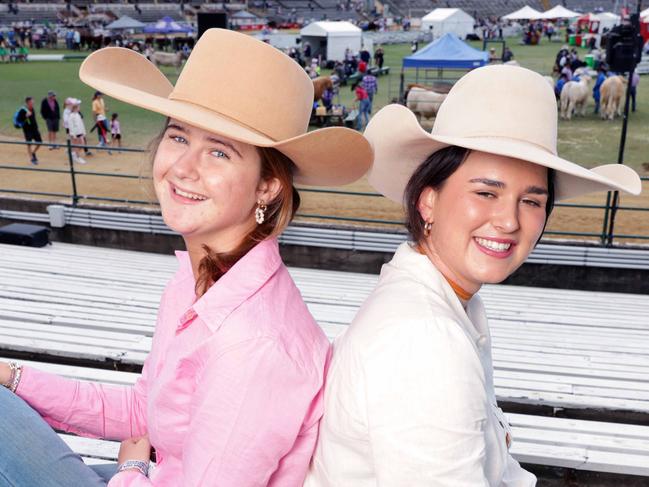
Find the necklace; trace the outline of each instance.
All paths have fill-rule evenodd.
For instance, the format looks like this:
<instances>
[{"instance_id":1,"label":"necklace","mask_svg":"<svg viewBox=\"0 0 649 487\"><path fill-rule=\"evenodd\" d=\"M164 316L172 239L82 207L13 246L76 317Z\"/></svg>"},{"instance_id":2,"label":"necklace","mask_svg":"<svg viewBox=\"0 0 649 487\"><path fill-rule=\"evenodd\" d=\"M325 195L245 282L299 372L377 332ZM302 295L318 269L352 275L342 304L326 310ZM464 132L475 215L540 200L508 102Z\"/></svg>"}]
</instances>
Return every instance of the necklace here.
<instances>
[{"instance_id":1,"label":"necklace","mask_svg":"<svg viewBox=\"0 0 649 487\"><path fill-rule=\"evenodd\" d=\"M462 301L467 302L472 298L473 294L465 290L458 284L443 274L442 274L446 280L452 288L455 293ZM419 253L423 255L427 255L421 245L417 243L416 248Z\"/></svg>"}]
</instances>

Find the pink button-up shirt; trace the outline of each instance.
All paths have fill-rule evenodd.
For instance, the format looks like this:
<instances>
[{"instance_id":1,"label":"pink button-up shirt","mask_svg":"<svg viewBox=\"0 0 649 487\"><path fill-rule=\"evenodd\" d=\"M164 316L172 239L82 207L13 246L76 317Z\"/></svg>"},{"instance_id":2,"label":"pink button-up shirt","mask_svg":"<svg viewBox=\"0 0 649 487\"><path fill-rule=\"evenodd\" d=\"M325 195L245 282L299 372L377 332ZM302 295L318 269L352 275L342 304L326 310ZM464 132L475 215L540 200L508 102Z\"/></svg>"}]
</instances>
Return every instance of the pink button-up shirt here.
<instances>
[{"instance_id":1,"label":"pink button-up shirt","mask_svg":"<svg viewBox=\"0 0 649 487\"><path fill-rule=\"evenodd\" d=\"M162 297L152 349L144 364L142 375L133 387L112 386L66 379L25 366L17 392L53 427L83 435L118 440L147 434L157 452L158 464L150 479L133 470L116 474L108 486L217 486L221 487L272 486L302 486L317 437L318 423L323 413L322 388L329 348L328 340L310 314L280 257L276 240L272 239L258 244L197 301L188 253L178 252L179 270L167 286Z\"/></svg>"}]
</instances>

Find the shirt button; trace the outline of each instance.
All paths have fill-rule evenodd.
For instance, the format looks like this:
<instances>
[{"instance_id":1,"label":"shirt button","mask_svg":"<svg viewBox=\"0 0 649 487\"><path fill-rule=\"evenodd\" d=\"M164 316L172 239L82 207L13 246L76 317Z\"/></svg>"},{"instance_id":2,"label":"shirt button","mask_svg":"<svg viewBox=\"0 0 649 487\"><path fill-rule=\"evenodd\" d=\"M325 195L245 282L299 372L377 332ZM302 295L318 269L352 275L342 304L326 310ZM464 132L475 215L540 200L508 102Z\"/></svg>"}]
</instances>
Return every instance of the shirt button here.
<instances>
[{"instance_id":1,"label":"shirt button","mask_svg":"<svg viewBox=\"0 0 649 487\"><path fill-rule=\"evenodd\" d=\"M488 339L486 335L479 335L481 336L477 339L477 343L478 347L482 349L482 348L486 347Z\"/></svg>"}]
</instances>

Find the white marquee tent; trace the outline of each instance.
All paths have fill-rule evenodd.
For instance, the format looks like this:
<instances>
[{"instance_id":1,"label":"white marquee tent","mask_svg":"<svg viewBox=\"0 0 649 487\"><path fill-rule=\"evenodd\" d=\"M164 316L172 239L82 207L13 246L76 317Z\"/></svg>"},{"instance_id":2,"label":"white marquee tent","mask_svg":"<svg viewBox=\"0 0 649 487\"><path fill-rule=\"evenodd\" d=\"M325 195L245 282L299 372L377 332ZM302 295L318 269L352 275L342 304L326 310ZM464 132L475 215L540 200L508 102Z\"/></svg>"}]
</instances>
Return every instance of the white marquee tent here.
<instances>
[{"instance_id":1,"label":"white marquee tent","mask_svg":"<svg viewBox=\"0 0 649 487\"><path fill-rule=\"evenodd\" d=\"M470 34L474 32L475 19L471 16L460 9L456 8L437 8L422 18L421 31L432 31L433 38L438 38L447 33L451 33L463 40Z\"/></svg>"},{"instance_id":2,"label":"white marquee tent","mask_svg":"<svg viewBox=\"0 0 649 487\"><path fill-rule=\"evenodd\" d=\"M308 42L312 49L312 56L315 57L322 55L324 59L342 61L345 57L345 51L348 47L354 53L358 53L362 45L362 30L349 22L343 21L319 21L313 22L302 28L300 32L301 40L303 45Z\"/></svg>"},{"instance_id":3,"label":"white marquee tent","mask_svg":"<svg viewBox=\"0 0 649 487\"><path fill-rule=\"evenodd\" d=\"M643 19L646 17L649 17L649 8L646 9L640 12L640 18Z\"/></svg>"},{"instance_id":4,"label":"white marquee tent","mask_svg":"<svg viewBox=\"0 0 649 487\"><path fill-rule=\"evenodd\" d=\"M613 27L621 23L621 17L613 13L607 12L602 12L594 15L600 22L600 28L599 30L601 34L604 30L604 29L609 30Z\"/></svg>"},{"instance_id":5,"label":"white marquee tent","mask_svg":"<svg viewBox=\"0 0 649 487\"><path fill-rule=\"evenodd\" d=\"M561 19L578 17L582 14L572 11L566 8L561 5L557 5L551 9L543 12L540 18L543 19Z\"/></svg>"},{"instance_id":6,"label":"white marquee tent","mask_svg":"<svg viewBox=\"0 0 649 487\"><path fill-rule=\"evenodd\" d=\"M541 17L542 13L538 11L533 8L526 5L522 8L516 11L502 17L505 20L526 20L537 19Z\"/></svg>"}]
</instances>

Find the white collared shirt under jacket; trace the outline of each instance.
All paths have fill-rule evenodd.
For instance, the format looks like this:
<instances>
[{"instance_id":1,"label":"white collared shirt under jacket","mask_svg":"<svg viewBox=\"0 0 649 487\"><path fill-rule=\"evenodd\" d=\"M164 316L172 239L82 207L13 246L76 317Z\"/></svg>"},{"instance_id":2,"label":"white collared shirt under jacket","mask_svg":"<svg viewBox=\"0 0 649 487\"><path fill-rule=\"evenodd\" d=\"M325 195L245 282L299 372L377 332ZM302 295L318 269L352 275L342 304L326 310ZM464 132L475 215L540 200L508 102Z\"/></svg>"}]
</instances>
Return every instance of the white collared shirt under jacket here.
<instances>
[{"instance_id":1,"label":"white collared shirt under jacket","mask_svg":"<svg viewBox=\"0 0 649 487\"><path fill-rule=\"evenodd\" d=\"M427 257L416 252L407 242L398 248L392 260L383 267L377 286L362 307L347 331L336 340L325 391L325 412L315 453L305 485L309 487L533 487L536 483L536 477L523 469L509 454L505 438L509 427L497 405L494 391L490 333L481 299L476 295L469 301L466 312L448 283Z\"/></svg>"}]
</instances>

